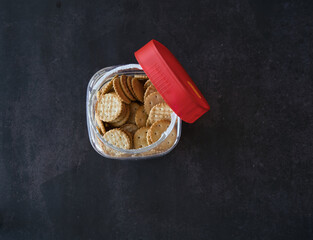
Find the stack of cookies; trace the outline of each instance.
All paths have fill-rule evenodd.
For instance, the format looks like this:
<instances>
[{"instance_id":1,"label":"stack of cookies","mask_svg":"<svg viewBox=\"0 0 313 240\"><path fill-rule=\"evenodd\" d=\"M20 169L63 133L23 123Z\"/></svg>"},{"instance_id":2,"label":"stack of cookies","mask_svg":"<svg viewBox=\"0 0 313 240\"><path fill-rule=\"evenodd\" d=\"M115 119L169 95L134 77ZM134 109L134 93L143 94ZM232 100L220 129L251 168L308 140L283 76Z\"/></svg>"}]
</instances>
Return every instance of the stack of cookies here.
<instances>
[{"instance_id":1,"label":"stack of cookies","mask_svg":"<svg viewBox=\"0 0 313 240\"><path fill-rule=\"evenodd\" d=\"M106 141L119 148L126 149L137 149L145 147L156 142L167 129L170 124L172 111L158 92L146 75L136 75L132 76L120 75L116 75L97 92L97 101L95 105L95 117L97 124L97 129ZM176 139L176 128L174 128L168 137L159 145L158 149L165 150L170 148L174 143ZM104 148L104 144L100 145Z\"/></svg>"}]
</instances>

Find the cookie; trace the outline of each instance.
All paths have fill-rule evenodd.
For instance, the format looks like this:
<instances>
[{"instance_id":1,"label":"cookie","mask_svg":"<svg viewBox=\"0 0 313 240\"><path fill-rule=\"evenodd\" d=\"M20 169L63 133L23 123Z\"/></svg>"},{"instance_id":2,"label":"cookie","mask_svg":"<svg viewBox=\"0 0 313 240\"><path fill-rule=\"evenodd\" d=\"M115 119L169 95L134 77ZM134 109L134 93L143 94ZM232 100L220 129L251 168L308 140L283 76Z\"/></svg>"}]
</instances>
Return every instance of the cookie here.
<instances>
[{"instance_id":1,"label":"cookie","mask_svg":"<svg viewBox=\"0 0 313 240\"><path fill-rule=\"evenodd\" d=\"M103 136L104 140L105 140L109 143L119 148L126 149L130 149L131 145L131 140L130 140L128 135L123 131L119 129L113 129L111 130L106 132Z\"/></svg>"},{"instance_id":2,"label":"cookie","mask_svg":"<svg viewBox=\"0 0 313 240\"><path fill-rule=\"evenodd\" d=\"M135 95L134 91L133 93L132 84L132 79L133 77L132 76L128 76L127 79L127 84L128 88L132 94L134 98L136 98Z\"/></svg>"},{"instance_id":3,"label":"cookie","mask_svg":"<svg viewBox=\"0 0 313 240\"><path fill-rule=\"evenodd\" d=\"M150 80L147 80L144 85L144 90L146 90L150 85L151 87L152 83Z\"/></svg>"},{"instance_id":4,"label":"cookie","mask_svg":"<svg viewBox=\"0 0 313 240\"><path fill-rule=\"evenodd\" d=\"M154 92L152 93L148 96L146 98L144 103L145 113L149 115L151 109L156 105L160 103L165 102L161 95L157 92Z\"/></svg>"},{"instance_id":5,"label":"cookie","mask_svg":"<svg viewBox=\"0 0 313 240\"><path fill-rule=\"evenodd\" d=\"M144 102L143 101L144 90L142 82L140 82L137 78L133 78L132 81L132 88L135 95L134 95L136 99L140 101L140 102Z\"/></svg>"},{"instance_id":6,"label":"cookie","mask_svg":"<svg viewBox=\"0 0 313 240\"><path fill-rule=\"evenodd\" d=\"M133 102L129 105L130 107L130 115L128 121L128 123L135 124L136 124L135 120L135 116L138 109L140 107L138 103L134 102Z\"/></svg>"},{"instance_id":7,"label":"cookie","mask_svg":"<svg viewBox=\"0 0 313 240\"><path fill-rule=\"evenodd\" d=\"M134 124L125 124L119 128L132 134L134 134L138 129L138 127Z\"/></svg>"},{"instance_id":8,"label":"cookie","mask_svg":"<svg viewBox=\"0 0 313 240\"><path fill-rule=\"evenodd\" d=\"M130 104L131 102L131 100L127 97L123 91L123 90L120 83L120 79L119 77L115 77L112 81L113 81L113 86L115 91L117 95L120 99L123 102L127 104Z\"/></svg>"},{"instance_id":9,"label":"cookie","mask_svg":"<svg viewBox=\"0 0 313 240\"><path fill-rule=\"evenodd\" d=\"M145 102L146 97L150 95L151 93L156 92L157 92L156 88L152 85L150 85L146 90L144 94L144 100Z\"/></svg>"},{"instance_id":10,"label":"cookie","mask_svg":"<svg viewBox=\"0 0 313 240\"><path fill-rule=\"evenodd\" d=\"M97 93L97 99L98 99L101 97L99 96L105 94L109 92L113 89L113 81L109 81L108 83L104 84L105 85L101 87L103 88L99 89L99 91Z\"/></svg>"},{"instance_id":11,"label":"cookie","mask_svg":"<svg viewBox=\"0 0 313 240\"><path fill-rule=\"evenodd\" d=\"M124 103L122 103L122 110L119 116L113 120L112 121L108 121L110 124L113 123L121 121L125 116L126 112L126 109L128 105Z\"/></svg>"},{"instance_id":12,"label":"cookie","mask_svg":"<svg viewBox=\"0 0 313 240\"><path fill-rule=\"evenodd\" d=\"M148 146L147 140L146 139L147 133L149 128L147 127L144 127L140 128L135 132L133 140L134 142L134 148L137 149L142 148Z\"/></svg>"},{"instance_id":13,"label":"cookie","mask_svg":"<svg viewBox=\"0 0 313 240\"><path fill-rule=\"evenodd\" d=\"M123 118L122 117L119 121L110 123L111 126L114 127L119 127L126 123L129 117L130 113L130 109L129 105L126 105L126 110L124 115Z\"/></svg>"},{"instance_id":14,"label":"cookie","mask_svg":"<svg viewBox=\"0 0 313 240\"><path fill-rule=\"evenodd\" d=\"M101 131L102 135L106 132L106 130L103 122L98 115L99 114L95 114L95 117L97 124L99 127Z\"/></svg>"},{"instance_id":15,"label":"cookie","mask_svg":"<svg viewBox=\"0 0 313 240\"><path fill-rule=\"evenodd\" d=\"M161 120L156 122L149 128L149 129L147 133L147 139L150 138L151 142L154 143L161 137L162 133L163 133L166 131L170 124L170 121L166 120ZM173 129L168 136L158 147L160 149L164 149L162 150L168 149L175 143L176 139L177 131L175 127Z\"/></svg>"},{"instance_id":16,"label":"cookie","mask_svg":"<svg viewBox=\"0 0 313 240\"><path fill-rule=\"evenodd\" d=\"M147 140L146 138L148 145L150 145L152 144L152 141L149 135L147 133Z\"/></svg>"},{"instance_id":17,"label":"cookie","mask_svg":"<svg viewBox=\"0 0 313 240\"><path fill-rule=\"evenodd\" d=\"M135 75L134 76L134 77L140 80L147 80L148 78L148 76L139 74Z\"/></svg>"},{"instance_id":18,"label":"cookie","mask_svg":"<svg viewBox=\"0 0 313 240\"><path fill-rule=\"evenodd\" d=\"M127 76L123 75L121 76L120 77L120 84L124 93L131 101L135 101L136 100L134 96L132 94L127 85Z\"/></svg>"},{"instance_id":19,"label":"cookie","mask_svg":"<svg viewBox=\"0 0 313 240\"><path fill-rule=\"evenodd\" d=\"M171 108L165 103L160 103L156 105L150 110L150 111L148 119L146 123L147 126L151 125L155 122L161 120L167 120L171 121L171 115L173 112Z\"/></svg>"},{"instance_id":20,"label":"cookie","mask_svg":"<svg viewBox=\"0 0 313 240\"><path fill-rule=\"evenodd\" d=\"M120 128L118 128L127 134L129 138L131 143L130 144L130 149L134 148L133 147L133 134L128 131L124 130Z\"/></svg>"},{"instance_id":21,"label":"cookie","mask_svg":"<svg viewBox=\"0 0 313 240\"><path fill-rule=\"evenodd\" d=\"M96 113L102 121L107 122L114 120L122 113L123 107L123 103L115 93L109 93L107 94L101 95L97 103Z\"/></svg>"},{"instance_id":22,"label":"cookie","mask_svg":"<svg viewBox=\"0 0 313 240\"><path fill-rule=\"evenodd\" d=\"M137 111L135 116L135 120L136 124L138 127L139 128L146 126L146 121L148 117L148 115L146 114L143 106L140 106Z\"/></svg>"}]
</instances>

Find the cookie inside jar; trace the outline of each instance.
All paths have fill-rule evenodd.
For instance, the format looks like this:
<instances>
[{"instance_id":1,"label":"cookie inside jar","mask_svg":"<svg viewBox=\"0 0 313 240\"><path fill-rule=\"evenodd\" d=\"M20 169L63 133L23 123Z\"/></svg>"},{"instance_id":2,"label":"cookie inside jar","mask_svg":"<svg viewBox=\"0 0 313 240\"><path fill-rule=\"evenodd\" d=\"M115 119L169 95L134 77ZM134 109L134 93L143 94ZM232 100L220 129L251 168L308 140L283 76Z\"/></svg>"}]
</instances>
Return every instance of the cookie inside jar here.
<instances>
[{"instance_id":1,"label":"cookie inside jar","mask_svg":"<svg viewBox=\"0 0 313 240\"><path fill-rule=\"evenodd\" d=\"M162 135L168 128L171 122L171 116L173 112L153 85L146 75L122 75L115 75L112 80L103 85L97 92L97 98L95 106L95 117L97 126L97 130L104 140L115 147L127 150L144 148L158 141ZM171 148L175 143L177 135L177 130L175 125L165 140L160 143L157 147L157 151L165 151ZM109 150L104 144L99 144L104 151Z\"/></svg>"}]
</instances>

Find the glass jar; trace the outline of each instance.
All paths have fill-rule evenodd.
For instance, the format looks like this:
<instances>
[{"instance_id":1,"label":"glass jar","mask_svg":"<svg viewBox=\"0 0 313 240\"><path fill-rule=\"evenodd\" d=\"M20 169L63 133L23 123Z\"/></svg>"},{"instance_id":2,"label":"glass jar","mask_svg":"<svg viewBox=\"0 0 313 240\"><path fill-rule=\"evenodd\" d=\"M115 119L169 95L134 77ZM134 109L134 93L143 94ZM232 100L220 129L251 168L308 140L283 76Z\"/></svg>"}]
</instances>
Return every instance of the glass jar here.
<instances>
[{"instance_id":1,"label":"glass jar","mask_svg":"<svg viewBox=\"0 0 313 240\"><path fill-rule=\"evenodd\" d=\"M93 75L89 82L87 89L86 107L87 125L90 143L97 152L104 157L123 160L134 160L146 158L159 157L167 154L175 148L180 138L182 121L175 113L172 113L171 122L167 130L163 133L158 141L146 147L138 149L130 149L128 150L119 148L108 143L97 130L97 125L95 117L95 106L97 99L96 95L99 89L106 83L112 80L112 79L116 74L135 75L145 74L142 68L139 64L130 64L126 65L122 65L103 68ZM170 134L174 134L176 129L176 139L172 147L166 148L166 141Z\"/></svg>"}]
</instances>

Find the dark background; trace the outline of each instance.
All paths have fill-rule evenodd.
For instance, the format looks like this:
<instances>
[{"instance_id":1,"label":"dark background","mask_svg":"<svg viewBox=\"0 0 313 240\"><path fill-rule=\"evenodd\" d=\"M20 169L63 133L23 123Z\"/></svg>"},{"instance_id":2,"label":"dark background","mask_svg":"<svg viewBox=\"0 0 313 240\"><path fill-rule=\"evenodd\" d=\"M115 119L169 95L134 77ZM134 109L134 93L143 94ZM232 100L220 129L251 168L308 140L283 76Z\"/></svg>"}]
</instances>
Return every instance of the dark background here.
<instances>
[{"instance_id":1,"label":"dark background","mask_svg":"<svg viewBox=\"0 0 313 240\"><path fill-rule=\"evenodd\" d=\"M163 1L124 0L120 1L2 1L0 3L0 104L1 108L0 195L0 239L224 239L313 239L313 33L313 1ZM181 62L211 105L211 110L193 124L183 124L182 138L177 147L167 156L151 160L134 162L105 159L96 153L89 143L86 124L85 107L86 88L89 80L96 71L107 66L136 62L133 53L151 39L157 39L168 47Z\"/></svg>"}]
</instances>

